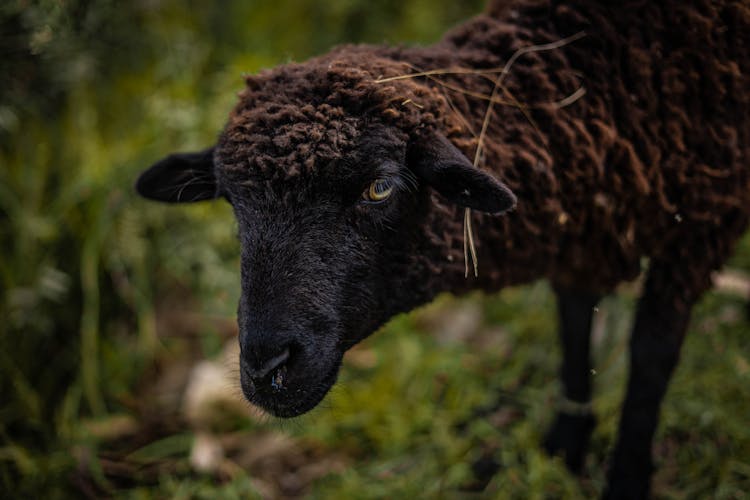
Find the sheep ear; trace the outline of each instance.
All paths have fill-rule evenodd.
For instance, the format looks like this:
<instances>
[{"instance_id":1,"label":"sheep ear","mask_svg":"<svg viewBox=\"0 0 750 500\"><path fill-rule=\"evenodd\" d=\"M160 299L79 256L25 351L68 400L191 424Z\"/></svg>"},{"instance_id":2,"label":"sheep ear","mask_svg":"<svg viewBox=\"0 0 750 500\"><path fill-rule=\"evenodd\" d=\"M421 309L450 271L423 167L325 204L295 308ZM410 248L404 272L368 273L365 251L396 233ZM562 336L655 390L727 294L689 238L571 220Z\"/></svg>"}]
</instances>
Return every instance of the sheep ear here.
<instances>
[{"instance_id":1,"label":"sheep ear","mask_svg":"<svg viewBox=\"0 0 750 500\"><path fill-rule=\"evenodd\" d=\"M154 200L172 203L192 202L216 198L218 194L214 173L214 165L213 158L214 148L210 148L200 152L172 154L154 164L140 175L135 185L136 191L143 197Z\"/></svg>"},{"instance_id":2,"label":"sheep ear","mask_svg":"<svg viewBox=\"0 0 750 500\"><path fill-rule=\"evenodd\" d=\"M409 166L419 177L451 202L486 213L501 214L513 208L516 203L516 197L507 186L493 177L474 167L462 152L457 149L450 141L441 134L433 132L417 139L409 150L408 160Z\"/></svg>"}]
</instances>

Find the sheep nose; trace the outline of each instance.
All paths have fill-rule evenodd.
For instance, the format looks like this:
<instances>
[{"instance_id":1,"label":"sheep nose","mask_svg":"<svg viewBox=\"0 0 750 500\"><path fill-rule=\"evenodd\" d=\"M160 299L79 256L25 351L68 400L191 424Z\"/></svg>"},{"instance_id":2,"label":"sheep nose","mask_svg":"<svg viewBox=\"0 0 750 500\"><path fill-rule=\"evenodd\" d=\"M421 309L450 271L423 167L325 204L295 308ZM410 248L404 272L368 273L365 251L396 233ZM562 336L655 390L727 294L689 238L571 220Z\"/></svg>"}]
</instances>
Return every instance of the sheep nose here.
<instances>
[{"instance_id":1,"label":"sheep nose","mask_svg":"<svg viewBox=\"0 0 750 500\"><path fill-rule=\"evenodd\" d=\"M288 359L290 355L289 349L287 346L282 352L261 362L254 365L243 360L243 369L248 377L256 381L265 377L274 370L281 367Z\"/></svg>"}]
</instances>

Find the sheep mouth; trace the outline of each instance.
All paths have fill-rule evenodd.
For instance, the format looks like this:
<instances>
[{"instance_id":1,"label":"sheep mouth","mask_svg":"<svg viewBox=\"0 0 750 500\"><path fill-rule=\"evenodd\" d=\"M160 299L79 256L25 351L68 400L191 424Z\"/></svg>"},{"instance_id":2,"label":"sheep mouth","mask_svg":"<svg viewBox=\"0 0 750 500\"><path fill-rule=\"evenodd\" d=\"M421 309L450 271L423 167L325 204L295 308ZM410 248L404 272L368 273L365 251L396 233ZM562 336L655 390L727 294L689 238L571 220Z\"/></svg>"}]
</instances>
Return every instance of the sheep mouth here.
<instances>
[{"instance_id":1,"label":"sheep mouth","mask_svg":"<svg viewBox=\"0 0 750 500\"><path fill-rule=\"evenodd\" d=\"M248 381L242 381L242 390L247 400L252 404L259 407L274 416L281 418L292 418L308 412L318 405L336 382L341 364L339 359L324 376L317 382L309 383L295 383L285 386L279 390L269 391L256 389L253 383Z\"/></svg>"}]
</instances>

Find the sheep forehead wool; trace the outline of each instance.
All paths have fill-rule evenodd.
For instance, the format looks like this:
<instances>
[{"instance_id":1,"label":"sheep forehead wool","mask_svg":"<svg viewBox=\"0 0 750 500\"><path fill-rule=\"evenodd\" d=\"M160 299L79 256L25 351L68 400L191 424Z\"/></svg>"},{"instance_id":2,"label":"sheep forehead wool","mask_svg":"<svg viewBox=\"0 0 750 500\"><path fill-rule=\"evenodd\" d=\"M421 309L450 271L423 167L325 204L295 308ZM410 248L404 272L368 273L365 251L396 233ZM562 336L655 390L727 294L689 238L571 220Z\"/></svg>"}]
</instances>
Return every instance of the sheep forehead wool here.
<instances>
[{"instance_id":1,"label":"sheep forehead wool","mask_svg":"<svg viewBox=\"0 0 750 500\"><path fill-rule=\"evenodd\" d=\"M293 104L266 103L247 112L241 112L233 117L234 121L224 135L220 151L224 168L228 175L237 178L272 180L296 177L327 166L334 160L353 150L359 135L359 125L356 118L346 116L341 108L327 104L298 106Z\"/></svg>"},{"instance_id":2,"label":"sheep forehead wool","mask_svg":"<svg viewBox=\"0 0 750 500\"><path fill-rule=\"evenodd\" d=\"M220 139L218 151L222 174L235 181L305 178L321 173L335 175L336 160L344 159L355 153L371 130L390 126L392 141L403 140L417 129L433 124L441 110L407 105L425 96L426 90L407 81L388 85L377 82L382 76L408 73L408 66L385 60L369 60L366 65L358 57L359 47L341 50L303 64L289 64L246 78L246 85Z\"/></svg>"}]
</instances>

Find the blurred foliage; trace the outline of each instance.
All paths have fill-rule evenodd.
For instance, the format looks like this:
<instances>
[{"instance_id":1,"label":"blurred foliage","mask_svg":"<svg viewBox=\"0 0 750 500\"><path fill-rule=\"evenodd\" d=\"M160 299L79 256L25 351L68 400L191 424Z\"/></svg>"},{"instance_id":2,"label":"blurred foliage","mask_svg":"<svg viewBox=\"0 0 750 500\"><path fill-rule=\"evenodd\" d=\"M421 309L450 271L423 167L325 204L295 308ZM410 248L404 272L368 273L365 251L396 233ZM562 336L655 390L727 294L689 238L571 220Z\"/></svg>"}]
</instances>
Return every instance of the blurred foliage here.
<instances>
[{"instance_id":1,"label":"blurred foliage","mask_svg":"<svg viewBox=\"0 0 750 500\"><path fill-rule=\"evenodd\" d=\"M614 333L597 341L598 428L585 478L580 483L536 446L551 415L556 367L553 300L543 285L457 301L445 298L416 315L399 317L350 356L339 384L322 408L291 423L261 422L241 415L224 424L222 441L235 465L222 473L196 473L188 458L199 434L180 411L182 392L196 362L219 355L225 342L231 342L238 289L236 228L226 204L203 204L177 209L139 201L130 188L139 170L168 152L202 148L214 140L242 84L241 75L292 60L302 60L343 42L430 43L448 27L481 10L482 1L362 0L235 2L9 0L0 4L0 377L0 488L4 496L38 498L99 497L241 498L309 493L315 498L433 497L456 493L472 479L471 463L489 453L501 464L501 471L488 485L487 496L505 498L589 497L601 489L607 450L614 434L621 392L632 290L602 306L604 325ZM742 301L712 293L699 309L667 406L656 449L661 467L655 486L667 497L741 498L750 488L750 437L747 420L750 337ZM456 340L429 337L431 315L479 306L472 336ZM233 437L239 431L257 451L264 440L283 433L295 445L262 459L242 456L245 441ZM746 237L732 264L750 270L750 239Z\"/></svg>"}]
</instances>

